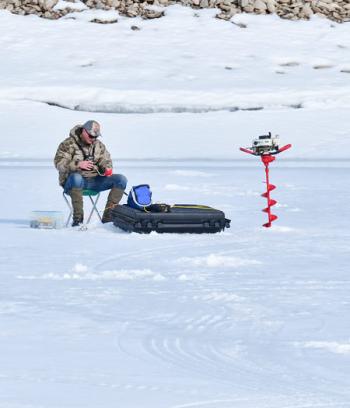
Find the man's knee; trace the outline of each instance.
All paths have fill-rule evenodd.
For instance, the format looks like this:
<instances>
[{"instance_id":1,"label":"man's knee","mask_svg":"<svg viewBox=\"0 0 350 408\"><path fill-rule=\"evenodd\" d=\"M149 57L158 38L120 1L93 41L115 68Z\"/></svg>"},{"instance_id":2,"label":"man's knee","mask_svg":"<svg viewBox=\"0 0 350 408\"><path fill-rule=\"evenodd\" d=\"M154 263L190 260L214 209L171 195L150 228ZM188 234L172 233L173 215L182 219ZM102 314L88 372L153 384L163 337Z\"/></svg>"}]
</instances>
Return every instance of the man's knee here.
<instances>
[{"instance_id":1,"label":"man's knee","mask_svg":"<svg viewBox=\"0 0 350 408\"><path fill-rule=\"evenodd\" d=\"M80 173L74 172L76 173L71 173L68 177L67 181L66 182L66 186L67 186L69 190L73 188L83 188L84 182L82 175Z\"/></svg>"},{"instance_id":2,"label":"man's knee","mask_svg":"<svg viewBox=\"0 0 350 408\"><path fill-rule=\"evenodd\" d=\"M110 177L112 177L113 185L113 187L118 188L124 190L126 189L127 183L127 179L124 175L120 174L114 174Z\"/></svg>"}]
</instances>

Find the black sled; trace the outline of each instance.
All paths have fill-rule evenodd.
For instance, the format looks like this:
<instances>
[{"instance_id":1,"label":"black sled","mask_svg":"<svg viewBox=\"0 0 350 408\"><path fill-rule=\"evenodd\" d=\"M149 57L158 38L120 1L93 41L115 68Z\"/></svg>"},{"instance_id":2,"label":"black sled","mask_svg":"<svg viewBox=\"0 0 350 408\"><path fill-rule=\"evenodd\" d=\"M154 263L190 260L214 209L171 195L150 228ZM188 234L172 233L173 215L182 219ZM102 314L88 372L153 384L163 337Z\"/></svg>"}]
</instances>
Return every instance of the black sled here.
<instances>
[{"instance_id":1,"label":"black sled","mask_svg":"<svg viewBox=\"0 0 350 408\"><path fill-rule=\"evenodd\" d=\"M132 208L126 205L121 205L116 207L112 210L113 222L115 226L127 232L148 233L154 231L158 233L216 233L230 227L230 220L226 219L225 215L222 211L206 206L183 204L177 204L168 208L168 212L158 212L144 211Z\"/></svg>"}]
</instances>

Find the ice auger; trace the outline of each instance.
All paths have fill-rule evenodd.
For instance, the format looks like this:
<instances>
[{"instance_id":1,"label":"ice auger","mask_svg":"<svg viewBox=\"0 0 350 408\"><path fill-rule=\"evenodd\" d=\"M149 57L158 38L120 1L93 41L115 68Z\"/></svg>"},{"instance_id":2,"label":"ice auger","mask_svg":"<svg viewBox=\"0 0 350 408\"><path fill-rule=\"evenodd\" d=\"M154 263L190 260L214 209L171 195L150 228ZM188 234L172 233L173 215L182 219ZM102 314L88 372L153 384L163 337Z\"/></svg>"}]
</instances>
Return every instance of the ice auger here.
<instances>
[{"instance_id":1,"label":"ice auger","mask_svg":"<svg viewBox=\"0 0 350 408\"><path fill-rule=\"evenodd\" d=\"M278 154L292 147L292 145L288 144L280 148L279 145L279 136L272 136L270 131L269 134L260 136L256 139L253 140L253 144L251 148L240 148L240 150L246 153L261 157L261 161L262 161L265 167L266 185L266 191L261 196L267 199L267 207L262 210L263 212L267 213L268 217L268 222L262 225L267 228L271 227L273 221L274 221L279 217L271 212L271 207L275 205L277 201L271 198L270 193L272 190L276 189L276 186L270 183L269 176L269 164L273 162L276 159L274 155Z\"/></svg>"}]
</instances>

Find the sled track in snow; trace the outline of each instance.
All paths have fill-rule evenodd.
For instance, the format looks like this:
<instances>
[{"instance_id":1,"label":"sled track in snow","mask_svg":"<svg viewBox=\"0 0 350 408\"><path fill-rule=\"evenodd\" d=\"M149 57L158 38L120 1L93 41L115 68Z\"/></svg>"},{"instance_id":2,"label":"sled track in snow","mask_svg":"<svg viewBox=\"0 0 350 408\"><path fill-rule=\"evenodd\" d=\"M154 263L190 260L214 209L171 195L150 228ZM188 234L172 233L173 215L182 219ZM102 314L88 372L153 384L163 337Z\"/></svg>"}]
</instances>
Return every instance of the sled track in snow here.
<instances>
[{"instance_id":1,"label":"sled track in snow","mask_svg":"<svg viewBox=\"0 0 350 408\"><path fill-rule=\"evenodd\" d=\"M209 281L214 282L210 271L202 271L206 281L206 289L194 286L184 292L180 303L168 293L168 303L174 303L174 308L167 313L167 318L154 316L151 322L142 322L135 316L129 319L137 321L142 336L136 339L133 336L134 326L126 327L116 343L120 351L133 357L149 361L155 359L185 373L192 373L201 378L206 378L228 386L234 384L233 391L238 392L255 392L263 394L266 386L265 382L266 376L274 385L274 391L283 395L288 391L291 395L301 389L308 390L305 401L318 395L325 396L324 385L330 380L319 373L320 384L307 387L308 375L317 375L313 370L306 374L298 374L298 367L285 351L292 347L278 338L271 344L270 334L267 340L251 337L251 341L243 344L236 332L239 323L259 327L264 321L269 319L270 310L262 308L259 303L268 286L275 297L278 292L289 294L292 298L302 287L316 290L322 296L336 284L337 288L343 282L332 282L330 289L322 283L302 281L294 282L289 280L264 282L256 279L248 279L236 286L234 292L221 286L220 274L215 270L216 286L208 290ZM133 260L145 259L160 250L164 259L170 259L188 245L187 243L174 243L174 245L166 245L153 249L146 249L136 254L131 252L112 257L96 266L98 269L105 268L106 264L113 263L124 256L131 256ZM270 354L261 361L264 347L281 349L274 359ZM332 404L310 404L309 406L332 407ZM180 272L173 270L170 275L173 279ZM195 310L189 319L187 308ZM195 245L199 250L203 244L198 241ZM231 254L236 251L229 250L221 252ZM260 359L255 361L256 352ZM158 265L162 269L162 262ZM207 243L206 248L211 248ZM181 269L181 264L176 267ZM268 325L264 328L268 331Z\"/></svg>"},{"instance_id":2,"label":"sled track in snow","mask_svg":"<svg viewBox=\"0 0 350 408\"><path fill-rule=\"evenodd\" d=\"M268 377L270 382L274 384L274 393L282 395L286 395L287 390L290 395L300 391L299 385L307 384L307 377L300 376L297 382L293 379L283 378L283 373L287 374L291 366L288 361L273 361L269 363L270 371L261 370L258 362L254 362L247 348L238 344L234 353L226 351L223 345L218 344L219 335L217 341L205 340L208 334L205 330L199 335L184 334L178 333L171 336L162 336L162 330L155 330L139 341L137 356L130 349L129 353L134 357L149 359L150 356L174 368L187 375L191 373L208 381L220 383L230 388L233 393L256 393L263 395L267 388L262 379ZM300 394L300 399L305 401L316 400L322 395L325 397L323 385L319 385L318 389L308 390L304 396ZM124 352L128 349L129 339L128 333L125 332L119 342L119 346ZM304 407L324 406L337 407L337 405L329 404L311 404L299 405ZM171 326L177 322L178 316L168 322ZM212 332L210 320L207 321L207 331ZM282 364L286 364L283 372L278 373ZM297 405L282 405L288 407L295 407ZM267 408L273 406L266 403ZM216 407L226 406L220 404ZM221 315L222 321L226 320ZM202 405L206 406L207 402Z\"/></svg>"}]
</instances>

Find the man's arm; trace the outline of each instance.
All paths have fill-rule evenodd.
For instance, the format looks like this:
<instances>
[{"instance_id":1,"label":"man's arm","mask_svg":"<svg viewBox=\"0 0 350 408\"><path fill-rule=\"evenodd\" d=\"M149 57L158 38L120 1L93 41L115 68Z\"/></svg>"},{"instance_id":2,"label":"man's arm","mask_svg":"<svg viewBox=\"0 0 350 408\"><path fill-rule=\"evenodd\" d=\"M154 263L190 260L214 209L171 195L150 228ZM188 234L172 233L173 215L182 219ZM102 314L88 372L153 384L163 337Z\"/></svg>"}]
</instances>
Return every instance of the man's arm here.
<instances>
[{"instance_id":1,"label":"man's arm","mask_svg":"<svg viewBox=\"0 0 350 408\"><path fill-rule=\"evenodd\" d=\"M54 163L56 168L60 173L69 172L74 172L78 170L79 166L79 161L77 160L73 160L74 153L74 149L72 152L71 144L67 141L63 141L59 146L56 153L54 160Z\"/></svg>"},{"instance_id":2,"label":"man's arm","mask_svg":"<svg viewBox=\"0 0 350 408\"><path fill-rule=\"evenodd\" d=\"M100 154L97 163L96 163L99 168L103 171L104 171L107 169L112 169L113 167L113 165L110 154L103 143L101 141L100 143Z\"/></svg>"}]
</instances>

